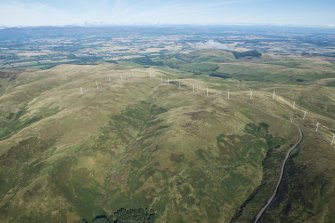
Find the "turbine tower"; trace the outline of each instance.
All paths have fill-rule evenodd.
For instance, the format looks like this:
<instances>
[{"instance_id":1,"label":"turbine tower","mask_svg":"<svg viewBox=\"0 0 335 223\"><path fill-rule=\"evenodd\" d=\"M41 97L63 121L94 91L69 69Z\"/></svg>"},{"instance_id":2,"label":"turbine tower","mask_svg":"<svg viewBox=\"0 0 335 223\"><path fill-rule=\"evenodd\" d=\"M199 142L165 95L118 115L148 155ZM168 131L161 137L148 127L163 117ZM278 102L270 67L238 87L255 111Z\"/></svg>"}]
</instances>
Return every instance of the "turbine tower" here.
<instances>
[{"instance_id":1,"label":"turbine tower","mask_svg":"<svg viewBox=\"0 0 335 223\"><path fill-rule=\"evenodd\" d=\"M318 132L319 127L320 123L318 122L317 121L316 128L316 132Z\"/></svg>"},{"instance_id":2,"label":"turbine tower","mask_svg":"<svg viewBox=\"0 0 335 223\"><path fill-rule=\"evenodd\" d=\"M96 80L96 86L97 90L99 87L98 86L98 82Z\"/></svg>"},{"instance_id":3,"label":"turbine tower","mask_svg":"<svg viewBox=\"0 0 335 223\"><path fill-rule=\"evenodd\" d=\"M81 86L80 91L81 89L81 94L83 94L83 88Z\"/></svg>"},{"instance_id":4,"label":"turbine tower","mask_svg":"<svg viewBox=\"0 0 335 223\"><path fill-rule=\"evenodd\" d=\"M275 90L273 92L272 99L275 100L276 93Z\"/></svg>"},{"instance_id":5,"label":"turbine tower","mask_svg":"<svg viewBox=\"0 0 335 223\"><path fill-rule=\"evenodd\" d=\"M308 111L304 111L303 121L305 119L307 112Z\"/></svg>"}]
</instances>

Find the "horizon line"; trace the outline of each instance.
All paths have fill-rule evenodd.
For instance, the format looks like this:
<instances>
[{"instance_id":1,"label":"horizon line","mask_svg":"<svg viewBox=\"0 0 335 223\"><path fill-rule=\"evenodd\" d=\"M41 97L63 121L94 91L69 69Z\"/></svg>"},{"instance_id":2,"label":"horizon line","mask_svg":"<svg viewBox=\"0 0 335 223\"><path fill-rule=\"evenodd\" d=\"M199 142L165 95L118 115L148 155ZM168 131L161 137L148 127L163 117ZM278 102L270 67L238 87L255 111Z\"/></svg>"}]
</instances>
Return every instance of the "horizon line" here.
<instances>
[{"instance_id":1,"label":"horizon line","mask_svg":"<svg viewBox=\"0 0 335 223\"><path fill-rule=\"evenodd\" d=\"M47 25L13 25L9 26L0 24L0 29L13 28L27 28L50 27L59 27L57 28L66 27L104 27L127 26L129 27L134 26L157 26L155 27L162 26L197 26L201 27L208 26L246 26L244 27L250 26L259 27L263 26L268 27L286 27L309 28L322 28L333 29L335 28L335 24L322 25L302 24L281 24L273 23L275 24L267 23L211 23L205 24L200 23L198 24L184 23L186 24L178 23L113 23L93 22L87 22L80 24L69 24L51 25L53 24Z\"/></svg>"}]
</instances>

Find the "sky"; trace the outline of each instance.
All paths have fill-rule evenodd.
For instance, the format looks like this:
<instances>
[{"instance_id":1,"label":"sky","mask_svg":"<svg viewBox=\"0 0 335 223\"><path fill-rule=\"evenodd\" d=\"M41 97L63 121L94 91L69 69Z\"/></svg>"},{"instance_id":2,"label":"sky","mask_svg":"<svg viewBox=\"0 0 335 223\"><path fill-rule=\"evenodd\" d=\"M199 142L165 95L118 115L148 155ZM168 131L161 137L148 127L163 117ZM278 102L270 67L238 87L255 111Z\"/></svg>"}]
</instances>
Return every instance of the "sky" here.
<instances>
[{"instance_id":1,"label":"sky","mask_svg":"<svg viewBox=\"0 0 335 223\"><path fill-rule=\"evenodd\" d=\"M0 26L18 26L73 25L98 24L113 25L117 24L121 25L130 24L194 24L205 25L209 24L214 25L239 24L259 24L317 26L335 26L335 0L178 0L65 0L0 0Z\"/></svg>"}]
</instances>

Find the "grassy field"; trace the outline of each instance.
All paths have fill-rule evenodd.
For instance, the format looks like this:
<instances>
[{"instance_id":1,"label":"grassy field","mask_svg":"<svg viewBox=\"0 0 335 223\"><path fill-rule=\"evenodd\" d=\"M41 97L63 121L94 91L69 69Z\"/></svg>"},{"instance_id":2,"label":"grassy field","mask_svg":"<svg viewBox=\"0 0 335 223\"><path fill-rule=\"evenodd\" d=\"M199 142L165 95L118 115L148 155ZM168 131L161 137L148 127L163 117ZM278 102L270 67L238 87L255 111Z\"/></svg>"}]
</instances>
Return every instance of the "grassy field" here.
<instances>
[{"instance_id":1,"label":"grassy field","mask_svg":"<svg viewBox=\"0 0 335 223\"><path fill-rule=\"evenodd\" d=\"M287 150L297 140L298 132L289 120L291 115L303 127L306 134L303 144L288 166L290 170L285 178L286 186L281 189L281 196L261 220L287 222L301 215L301 221L310 218L312 222L331 222L334 218L331 208L334 203L334 177L331 161L335 155L334 148L329 144L330 132L335 129L334 115L335 111L334 88L326 84L333 81L335 66L318 60L309 61L297 58L293 61L264 56L262 62L236 61L228 54L202 52L194 58L183 55L178 68L169 66L151 68L135 67L132 63L89 65L60 65L47 70L21 72L15 80L2 79L0 103L0 222L78 222L82 217L90 220L99 215L110 215L122 208L148 208L155 212L156 222L249 222L270 196L279 174L279 168ZM232 75L230 79L216 78L207 76L214 69ZM331 129L321 129L317 136L314 133L316 119ZM300 110L309 110L306 120L302 121L303 112L290 108L294 100ZM248 99L249 89L254 90L253 100ZM272 93L275 88L278 95L276 100L272 101ZM209 96L205 97L205 89L209 87ZM229 101L226 95L229 88L231 93ZM193 75L194 68L202 74ZM171 81L168 86L165 82L169 77ZM297 76L305 81L297 81ZM196 86L192 94L192 84ZM162 75L164 83L159 79Z\"/></svg>"}]
</instances>

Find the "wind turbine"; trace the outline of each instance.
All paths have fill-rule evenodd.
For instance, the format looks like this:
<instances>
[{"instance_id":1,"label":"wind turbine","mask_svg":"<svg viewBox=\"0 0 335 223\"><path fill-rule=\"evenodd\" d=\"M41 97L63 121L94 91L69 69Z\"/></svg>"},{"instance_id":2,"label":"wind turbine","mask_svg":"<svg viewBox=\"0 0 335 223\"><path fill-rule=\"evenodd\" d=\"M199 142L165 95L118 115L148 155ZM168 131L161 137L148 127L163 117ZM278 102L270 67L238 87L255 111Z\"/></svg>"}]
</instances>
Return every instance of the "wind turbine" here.
<instances>
[{"instance_id":1,"label":"wind turbine","mask_svg":"<svg viewBox=\"0 0 335 223\"><path fill-rule=\"evenodd\" d=\"M208 98L208 94L209 90L207 86L206 95Z\"/></svg>"},{"instance_id":2,"label":"wind turbine","mask_svg":"<svg viewBox=\"0 0 335 223\"><path fill-rule=\"evenodd\" d=\"M98 86L98 82L96 80L96 86L97 90L99 87Z\"/></svg>"},{"instance_id":3,"label":"wind turbine","mask_svg":"<svg viewBox=\"0 0 335 223\"><path fill-rule=\"evenodd\" d=\"M318 122L317 121L316 128L316 132L318 132L319 127L320 123Z\"/></svg>"},{"instance_id":4,"label":"wind turbine","mask_svg":"<svg viewBox=\"0 0 335 223\"><path fill-rule=\"evenodd\" d=\"M81 94L83 94L83 88L81 86L80 91L81 89Z\"/></svg>"},{"instance_id":5,"label":"wind turbine","mask_svg":"<svg viewBox=\"0 0 335 223\"><path fill-rule=\"evenodd\" d=\"M294 101L292 106L294 110L296 108L295 105L296 104L295 101Z\"/></svg>"},{"instance_id":6,"label":"wind turbine","mask_svg":"<svg viewBox=\"0 0 335 223\"><path fill-rule=\"evenodd\" d=\"M305 119L307 112L308 111L304 111L303 121Z\"/></svg>"},{"instance_id":7,"label":"wind turbine","mask_svg":"<svg viewBox=\"0 0 335 223\"><path fill-rule=\"evenodd\" d=\"M275 100L276 93L275 90L273 92L272 99Z\"/></svg>"}]
</instances>

